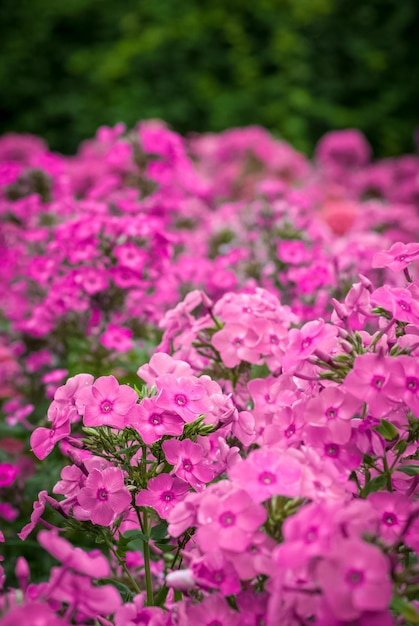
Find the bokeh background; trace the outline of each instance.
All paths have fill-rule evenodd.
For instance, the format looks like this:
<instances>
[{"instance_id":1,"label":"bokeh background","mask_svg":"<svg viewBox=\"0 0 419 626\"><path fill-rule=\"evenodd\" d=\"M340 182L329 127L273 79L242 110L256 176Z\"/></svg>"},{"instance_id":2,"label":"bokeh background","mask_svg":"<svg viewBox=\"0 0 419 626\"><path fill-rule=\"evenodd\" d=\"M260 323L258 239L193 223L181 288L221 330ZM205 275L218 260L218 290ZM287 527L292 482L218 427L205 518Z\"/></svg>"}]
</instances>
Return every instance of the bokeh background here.
<instances>
[{"instance_id":1,"label":"bokeh background","mask_svg":"<svg viewBox=\"0 0 419 626\"><path fill-rule=\"evenodd\" d=\"M414 151L414 133L419 124L419 0L67 0L61 3L50 0L2 0L0 24L0 132L30 132L43 136L54 150L72 154L81 140L93 136L98 126L124 121L129 127L142 118L162 118L181 133L223 130L228 127L260 124L310 155L318 138L328 130L349 127L361 128L371 142L376 158Z\"/></svg>"}]
</instances>

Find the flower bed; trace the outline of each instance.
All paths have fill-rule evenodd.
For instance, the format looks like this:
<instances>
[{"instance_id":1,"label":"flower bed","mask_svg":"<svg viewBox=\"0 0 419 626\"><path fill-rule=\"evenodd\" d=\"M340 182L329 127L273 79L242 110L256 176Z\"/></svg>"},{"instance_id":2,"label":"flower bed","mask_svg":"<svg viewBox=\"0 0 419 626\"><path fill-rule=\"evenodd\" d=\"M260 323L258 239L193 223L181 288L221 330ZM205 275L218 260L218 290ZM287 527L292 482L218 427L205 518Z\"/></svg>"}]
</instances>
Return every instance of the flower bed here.
<instances>
[{"instance_id":1,"label":"flower bed","mask_svg":"<svg viewBox=\"0 0 419 626\"><path fill-rule=\"evenodd\" d=\"M371 163L368 142L355 129L328 134L320 142L313 163L257 126L184 139L154 120L127 132L123 125L102 129L71 158L51 153L39 138L11 134L0 139L2 285L0 341L0 394L4 416L0 429L0 512L4 553L0 626L15 626L37 620L45 625L256 626L381 626L419 623L419 518L418 493L419 329L419 160L415 155Z\"/></svg>"}]
</instances>

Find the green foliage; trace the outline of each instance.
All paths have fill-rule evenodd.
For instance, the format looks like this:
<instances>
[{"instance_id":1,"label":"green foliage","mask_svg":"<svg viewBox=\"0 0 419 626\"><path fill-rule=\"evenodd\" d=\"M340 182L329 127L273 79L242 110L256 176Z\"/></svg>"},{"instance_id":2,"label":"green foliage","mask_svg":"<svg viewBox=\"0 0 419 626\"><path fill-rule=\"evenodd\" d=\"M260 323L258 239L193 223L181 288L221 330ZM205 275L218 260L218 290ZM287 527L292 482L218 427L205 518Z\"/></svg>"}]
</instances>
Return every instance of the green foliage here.
<instances>
[{"instance_id":1,"label":"green foliage","mask_svg":"<svg viewBox=\"0 0 419 626\"><path fill-rule=\"evenodd\" d=\"M54 150L73 151L81 140L93 135L99 125L125 121L129 127L141 118L163 118L179 132L219 130L234 126L260 124L291 141L299 149L310 151L322 133L330 129L357 126L372 140L377 156L412 151L412 136L417 118L419 58L415 28L419 18L419 3L415 0L368 0L364 2L341 0L160 0L156 2L80 0L53 2L46 0L2 0L0 68L0 131L32 132L44 136Z\"/></svg>"}]
</instances>

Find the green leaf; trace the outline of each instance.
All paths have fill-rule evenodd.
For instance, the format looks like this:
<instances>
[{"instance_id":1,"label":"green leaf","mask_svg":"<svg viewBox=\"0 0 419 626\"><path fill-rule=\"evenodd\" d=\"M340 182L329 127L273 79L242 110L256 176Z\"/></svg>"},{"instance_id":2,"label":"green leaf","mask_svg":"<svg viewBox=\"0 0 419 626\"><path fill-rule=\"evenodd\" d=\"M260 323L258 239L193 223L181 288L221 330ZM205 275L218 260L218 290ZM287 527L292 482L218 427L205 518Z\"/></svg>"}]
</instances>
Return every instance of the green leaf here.
<instances>
[{"instance_id":1,"label":"green leaf","mask_svg":"<svg viewBox=\"0 0 419 626\"><path fill-rule=\"evenodd\" d=\"M409 476L414 476L419 475L419 465L409 464L404 464L406 465L402 465L395 468L397 471L401 471Z\"/></svg>"},{"instance_id":2,"label":"green leaf","mask_svg":"<svg viewBox=\"0 0 419 626\"><path fill-rule=\"evenodd\" d=\"M163 539L167 534L167 529L168 525L167 522L163 521L158 524L152 528L151 533L151 539L158 541Z\"/></svg>"},{"instance_id":3,"label":"green leaf","mask_svg":"<svg viewBox=\"0 0 419 626\"><path fill-rule=\"evenodd\" d=\"M377 476L368 482L363 491L363 495L366 496L371 493L379 491L384 488L387 484L387 476L384 474L380 474L382 475Z\"/></svg>"},{"instance_id":4,"label":"green leaf","mask_svg":"<svg viewBox=\"0 0 419 626\"><path fill-rule=\"evenodd\" d=\"M391 607L395 612L403 617L411 624L419 624L419 614L415 608L409 603L405 601L398 597L392 599Z\"/></svg>"},{"instance_id":5,"label":"green leaf","mask_svg":"<svg viewBox=\"0 0 419 626\"><path fill-rule=\"evenodd\" d=\"M170 587L165 586L160 589L160 590L155 599L154 605L158 606L163 607L165 601L168 594L169 588Z\"/></svg>"},{"instance_id":6,"label":"green leaf","mask_svg":"<svg viewBox=\"0 0 419 626\"><path fill-rule=\"evenodd\" d=\"M399 435L397 428L391 423L384 419L380 419L380 425L375 430L379 432L383 436L385 440L390 441L396 439Z\"/></svg>"},{"instance_id":7,"label":"green leaf","mask_svg":"<svg viewBox=\"0 0 419 626\"><path fill-rule=\"evenodd\" d=\"M135 595L127 586L120 582L109 578L104 578L99 581L99 585L109 584L113 585L119 592L124 603L126 602L130 602Z\"/></svg>"}]
</instances>

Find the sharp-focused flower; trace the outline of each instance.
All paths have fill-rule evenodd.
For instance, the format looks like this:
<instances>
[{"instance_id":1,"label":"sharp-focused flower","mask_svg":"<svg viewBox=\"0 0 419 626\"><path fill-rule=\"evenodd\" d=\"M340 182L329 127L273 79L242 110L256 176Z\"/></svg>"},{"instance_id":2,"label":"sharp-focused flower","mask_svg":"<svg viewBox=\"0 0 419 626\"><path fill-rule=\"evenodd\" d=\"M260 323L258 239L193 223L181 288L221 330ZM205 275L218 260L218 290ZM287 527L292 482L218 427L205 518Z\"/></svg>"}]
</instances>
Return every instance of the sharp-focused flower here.
<instances>
[{"instance_id":1,"label":"sharp-focused flower","mask_svg":"<svg viewBox=\"0 0 419 626\"><path fill-rule=\"evenodd\" d=\"M83 487L77 495L78 502L83 509L89 512L89 516L93 523L103 526L107 526L111 524L117 515L119 515L125 511L131 502L131 496L124 484L124 475L121 469L110 467L101 471L97 469L92 470L86 480L85 487Z\"/></svg>"}]
</instances>

